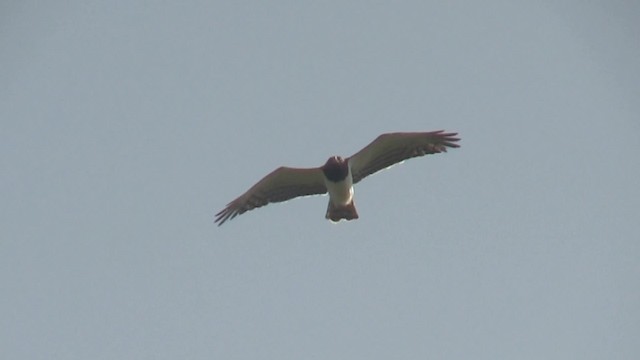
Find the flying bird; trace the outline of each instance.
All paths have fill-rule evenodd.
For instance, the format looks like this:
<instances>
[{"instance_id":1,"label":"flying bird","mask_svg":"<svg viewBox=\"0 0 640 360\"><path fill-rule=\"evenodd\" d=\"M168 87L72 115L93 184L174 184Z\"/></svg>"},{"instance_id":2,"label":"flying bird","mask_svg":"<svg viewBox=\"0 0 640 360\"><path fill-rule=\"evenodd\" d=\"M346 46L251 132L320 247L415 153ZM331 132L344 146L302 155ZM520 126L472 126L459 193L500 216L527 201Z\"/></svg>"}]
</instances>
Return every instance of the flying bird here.
<instances>
[{"instance_id":1,"label":"flying bird","mask_svg":"<svg viewBox=\"0 0 640 360\"><path fill-rule=\"evenodd\" d=\"M220 225L250 210L272 203L281 202L302 196L317 195L329 193L329 200L325 218L334 222L357 219L359 217L354 204L354 194L353 185L370 175L411 158L444 152L449 148L459 148L457 133L448 133L441 130L429 132L399 132L382 134L361 150L347 158L335 156L330 157L323 166L312 168L295 168L282 166L267 175L240 196L231 202L222 210L216 214L215 222Z\"/></svg>"}]
</instances>

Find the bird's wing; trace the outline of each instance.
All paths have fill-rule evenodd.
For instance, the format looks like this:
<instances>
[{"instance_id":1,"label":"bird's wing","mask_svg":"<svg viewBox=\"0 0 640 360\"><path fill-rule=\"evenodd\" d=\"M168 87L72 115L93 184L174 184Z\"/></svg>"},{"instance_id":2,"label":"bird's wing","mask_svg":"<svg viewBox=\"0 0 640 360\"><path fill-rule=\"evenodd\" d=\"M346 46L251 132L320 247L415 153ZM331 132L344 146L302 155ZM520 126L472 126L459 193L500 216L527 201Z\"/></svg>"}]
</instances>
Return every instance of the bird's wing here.
<instances>
[{"instance_id":1,"label":"bird's wing","mask_svg":"<svg viewBox=\"0 0 640 360\"><path fill-rule=\"evenodd\" d=\"M324 180L324 176L320 168L300 168L280 167L267 175L242 195L231 202L222 210L216 214L215 222L221 225L225 222L247 211L275 202L282 202L296 197L310 195L323 194L327 192Z\"/></svg>"},{"instance_id":2,"label":"bird's wing","mask_svg":"<svg viewBox=\"0 0 640 360\"><path fill-rule=\"evenodd\" d=\"M381 135L368 145L349 158L348 160L352 171L353 183L357 183L367 176L410 158L431 154L446 152L447 147L456 148L460 146L455 142L461 140L456 137L458 133L447 133L443 130L430 132L419 132L387 133Z\"/></svg>"}]
</instances>

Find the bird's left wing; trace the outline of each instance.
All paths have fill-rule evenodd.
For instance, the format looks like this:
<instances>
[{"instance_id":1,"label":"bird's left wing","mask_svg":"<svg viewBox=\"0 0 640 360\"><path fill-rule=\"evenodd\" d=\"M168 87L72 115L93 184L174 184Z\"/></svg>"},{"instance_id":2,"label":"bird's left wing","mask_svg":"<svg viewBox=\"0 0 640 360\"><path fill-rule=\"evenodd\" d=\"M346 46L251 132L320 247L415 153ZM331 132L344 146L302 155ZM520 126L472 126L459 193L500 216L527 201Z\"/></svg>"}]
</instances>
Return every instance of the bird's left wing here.
<instances>
[{"instance_id":1,"label":"bird's left wing","mask_svg":"<svg viewBox=\"0 0 640 360\"><path fill-rule=\"evenodd\" d=\"M231 202L222 210L216 214L215 222L220 226L225 222L245 212L269 204L267 203L282 202L297 197L310 195L325 194L327 191L324 180L324 176L320 168L301 168L279 167L258 182L242 195Z\"/></svg>"},{"instance_id":2,"label":"bird's left wing","mask_svg":"<svg viewBox=\"0 0 640 360\"><path fill-rule=\"evenodd\" d=\"M459 147L457 133L447 133L442 130L438 131L426 132L403 132L382 134L369 144L348 159L352 173L353 183L357 183L365 177L386 168L410 158L431 154L446 152L447 147L455 148Z\"/></svg>"}]
</instances>

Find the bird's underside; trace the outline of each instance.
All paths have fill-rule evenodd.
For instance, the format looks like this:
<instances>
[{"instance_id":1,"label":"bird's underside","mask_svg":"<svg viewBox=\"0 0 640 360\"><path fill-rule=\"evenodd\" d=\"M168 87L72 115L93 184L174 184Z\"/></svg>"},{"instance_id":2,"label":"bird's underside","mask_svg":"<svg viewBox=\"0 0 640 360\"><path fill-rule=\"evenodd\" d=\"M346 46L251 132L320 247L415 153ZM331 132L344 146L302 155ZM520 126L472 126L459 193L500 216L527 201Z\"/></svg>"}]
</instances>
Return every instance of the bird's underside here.
<instances>
[{"instance_id":1,"label":"bird's underside","mask_svg":"<svg viewBox=\"0 0 640 360\"><path fill-rule=\"evenodd\" d=\"M323 166L312 168L302 168L280 167L264 177L243 194L231 202L222 210L216 214L215 222L220 225L247 211L273 203L286 201L297 197L330 193L326 218L333 221L358 219L358 215L353 202L353 185L370 175L410 158L446 152L447 148L459 148L457 133L447 133L441 130L430 132L403 132L382 134L365 147L353 155L345 159L338 156L331 157Z\"/></svg>"}]
</instances>

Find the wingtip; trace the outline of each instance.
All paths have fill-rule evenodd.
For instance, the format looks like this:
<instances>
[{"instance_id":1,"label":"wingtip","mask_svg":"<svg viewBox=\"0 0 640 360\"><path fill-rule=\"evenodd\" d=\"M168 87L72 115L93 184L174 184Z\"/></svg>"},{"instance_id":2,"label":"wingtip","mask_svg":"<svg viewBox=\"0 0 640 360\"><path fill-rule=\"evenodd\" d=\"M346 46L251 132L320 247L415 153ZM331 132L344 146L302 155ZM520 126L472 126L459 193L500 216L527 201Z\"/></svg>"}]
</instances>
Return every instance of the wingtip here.
<instances>
[{"instance_id":1,"label":"wingtip","mask_svg":"<svg viewBox=\"0 0 640 360\"><path fill-rule=\"evenodd\" d=\"M225 221L220 217L216 215L216 217L214 217L214 222L218 227L222 225Z\"/></svg>"},{"instance_id":2,"label":"wingtip","mask_svg":"<svg viewBox=\"0 0 640 360\"><path fill-rule=\"evenodd\" d=\"M220 226L225 223L225 222L233 219L240 214L242 212L234 208L226 207L226 208L222 210L218 213L215 216L214 223L217 223L218 226Z\"/></svg>"},{"instance_id":3,"label":"wingtip","mask_svg":"<svg viewBox=\"0 0 640 360\"><path fill-rule=\"evenodd\" d=\"M441 130L437 132L437 136L438 135L446 141L443 144L445 147L458 148L462 146L456 142L461 141L461 137L457 137L459 133L457 132L445 132L445 130Z\"/></svg>"},{"instance_id":4,"label":"wingtip","mask_svg":"<svg viewBox=\"0 0 640 360\"><path fill-rule=\"evenodd\" d=\"M214 218L214 223L216 223L218 227L219 226L220 226L226 222L229 218L231 216L230 212L228 208L225 208L216 214Z\"/></svg>"}]
</instances>

